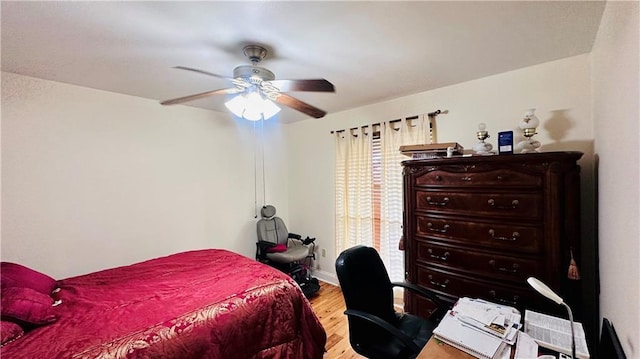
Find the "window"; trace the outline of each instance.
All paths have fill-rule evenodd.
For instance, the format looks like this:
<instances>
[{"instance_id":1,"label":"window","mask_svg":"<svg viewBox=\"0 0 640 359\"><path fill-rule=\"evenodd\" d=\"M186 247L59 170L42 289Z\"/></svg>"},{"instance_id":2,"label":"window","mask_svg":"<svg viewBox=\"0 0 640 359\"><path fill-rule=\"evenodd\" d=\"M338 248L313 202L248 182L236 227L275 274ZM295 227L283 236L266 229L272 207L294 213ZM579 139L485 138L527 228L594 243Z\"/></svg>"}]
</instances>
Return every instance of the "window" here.
<instances>
[{"instance_id":1,"label":"window","mask_svg":"<svg viewBox=\"0 0 640 359\"><path fill-rule=\"evenodd\" d=\"M398 248L402 234L403 192L403 182L401 161L408 159L399 152L399 146L431 142L432 128L427 114L394 121L342 131L336 131L336 246L337 254L348 248L360 244L377 248L392 281L402 281L404 277L404 254Z\"/></svg>"},{"instance_id":2,"label":"window","mask_svg":"<svg viewBox=\"0 0 640 359\"><path fill-rule=\"evenodd\" d=\"M380 132L378 130L372 134L372 174L371 178L372 182L372 201L373 223L373 241L372 246L380 252L381 250L381 232L381 213L382 191L382 152L380 136Z\"/></svg>"}]
</instances>

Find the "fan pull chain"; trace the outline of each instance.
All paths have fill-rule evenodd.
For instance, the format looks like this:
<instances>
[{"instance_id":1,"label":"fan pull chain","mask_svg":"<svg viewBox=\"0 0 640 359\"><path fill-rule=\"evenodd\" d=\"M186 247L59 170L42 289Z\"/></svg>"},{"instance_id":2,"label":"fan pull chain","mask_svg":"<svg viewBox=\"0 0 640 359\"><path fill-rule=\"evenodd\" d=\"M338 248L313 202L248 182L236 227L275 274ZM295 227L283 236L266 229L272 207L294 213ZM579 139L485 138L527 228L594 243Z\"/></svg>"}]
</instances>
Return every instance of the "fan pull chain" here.
<instances>
[{"instance_id":1,"label":"fan pull chain","mask_svg":"<svg viewBox=\"0 0 640 359\"><path fill-rule=\"evenodd\" d=\"M261 131L262 161L262 172L263 194L263 206L266 206L266 191L265 170L265 156L264 151L265 153L264 136L264 116L262 113L261 118L262 116L261 127Z\"/></svg>"},{"instance_id":2,"label":"fan pull chain","mask_svg":"<svg viewBox=\"0 0 640 359\"><path fill-rule=\"evenodd\" d=\"M253 125L254 151L254 218L258 218L257 193L257 141L255 141L256 137L256 125L254 121Z\"/></svg>"}]
</instances>

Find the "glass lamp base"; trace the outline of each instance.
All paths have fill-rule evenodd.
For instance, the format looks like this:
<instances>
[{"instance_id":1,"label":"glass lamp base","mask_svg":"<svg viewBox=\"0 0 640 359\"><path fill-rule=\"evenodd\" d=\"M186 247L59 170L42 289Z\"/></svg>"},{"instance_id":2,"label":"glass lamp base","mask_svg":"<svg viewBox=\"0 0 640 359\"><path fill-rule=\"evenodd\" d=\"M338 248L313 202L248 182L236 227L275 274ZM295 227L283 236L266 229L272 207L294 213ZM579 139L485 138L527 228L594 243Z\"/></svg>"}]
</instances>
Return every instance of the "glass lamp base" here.
<instances>
[{"instance_id":1,"label":"glass lamp base","mask_svg":"<svg viewBox=\"0 0 640 359\"><path fill-rule=\"evenodd\" d=\"M476 153L481 154L489 154L493 147L490 143L480 142L474 146L473 149Z\"/></svg>"},{"instance_id":2,"label":"glass lamp base","mask_svg":"<svg viewBox=\"0 0 640 359\"><path fill-rule=\"evenodd\" d=\"M538 149L541 145L542 144L538 141L537 141L529 139L521 141L517 144L516 149L521 153L526 153L539 152Z\"/></svg>"}]
</instances>

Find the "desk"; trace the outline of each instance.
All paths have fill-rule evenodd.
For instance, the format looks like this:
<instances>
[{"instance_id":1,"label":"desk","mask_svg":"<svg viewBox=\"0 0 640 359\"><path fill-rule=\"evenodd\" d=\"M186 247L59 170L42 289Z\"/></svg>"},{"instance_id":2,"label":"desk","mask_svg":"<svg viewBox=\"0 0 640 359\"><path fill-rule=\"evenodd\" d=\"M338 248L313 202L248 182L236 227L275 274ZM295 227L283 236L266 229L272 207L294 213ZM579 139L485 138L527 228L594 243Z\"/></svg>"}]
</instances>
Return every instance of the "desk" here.
<instances>
[{"instance_id":1,"label":"desk","mask_svg":"<svg viewBox=\"0 0 640 359\"><path fill-rule=\"evenodd\" d=\"M475 357L445 343L435 339L434 337L431 337L425 346L416 358L417 359L475 359Z\"/></svg>"},{"instance_id":2,"label":"desk","mask_svg":"<svg viewBox=\"0 0 640 359\"><path fill-rule=\"evenodd\" d=\"M477 358L460 350L452 346L438 340L433 337L431 337L425 346L418 355L415 359L475 359ZM512 347L511 358L513 358L516 350Z\"/></svg>"}]
</instances>

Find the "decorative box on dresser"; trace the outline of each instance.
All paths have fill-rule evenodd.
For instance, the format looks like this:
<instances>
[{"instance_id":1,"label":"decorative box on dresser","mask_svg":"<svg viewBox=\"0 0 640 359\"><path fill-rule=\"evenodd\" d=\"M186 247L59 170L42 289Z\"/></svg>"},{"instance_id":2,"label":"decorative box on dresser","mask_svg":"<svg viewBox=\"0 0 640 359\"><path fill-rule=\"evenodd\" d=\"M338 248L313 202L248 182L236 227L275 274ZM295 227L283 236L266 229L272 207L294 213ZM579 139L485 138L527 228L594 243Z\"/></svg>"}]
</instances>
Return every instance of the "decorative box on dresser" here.
<instances>
[{"instance_id":1,"label":"decorative box on dresser","mask_svg":"<svg viewBox=\"0 0 640 359\"><path fill-rule=\"evenodd\" d=\"M525 281L531 275L543 281L565 298L579 318L580 302L575 300L579 291L580 281L567 279L571 255L579 262L580 167L575 163L583 154L579 152L550 152L540 153L442 158L404 161L404 214L405 268L407 281L431 289L450 302L464 296L481 298L514 306L520 309L533 308L565 316L563 309L531 289ZM405 299L405 309L409 312L428 317L433 307L430 302L407 292Z\"/></svg>"}]
</instances>

